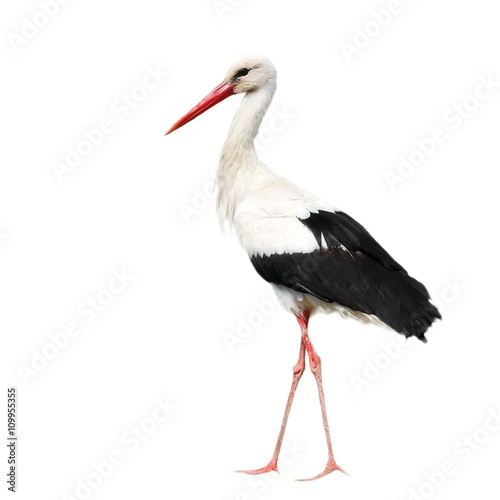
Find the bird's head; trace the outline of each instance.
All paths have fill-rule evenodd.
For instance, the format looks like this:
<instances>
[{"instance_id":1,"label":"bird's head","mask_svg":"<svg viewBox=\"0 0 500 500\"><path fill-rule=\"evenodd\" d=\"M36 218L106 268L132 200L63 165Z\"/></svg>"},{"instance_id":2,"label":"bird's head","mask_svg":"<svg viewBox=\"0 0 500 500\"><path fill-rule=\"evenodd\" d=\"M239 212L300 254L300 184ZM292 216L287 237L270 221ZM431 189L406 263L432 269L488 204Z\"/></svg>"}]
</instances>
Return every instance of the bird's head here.
<instances>
[{"instance_id":1,"label":"bird's head","mask_svg":"<svg viewBox=\"0 0 500 500\"><path fill-rule=\"evenodd\" d=\"M233 93L244 93L257 90L271 84L275 84L276 78L276 70L272 63L264 56L256 54L248 54L233 62L226 75L225 81L233 86Z\"/></svg>"},{"instance_id":2,"label":"bird's head","mask_svg":"<svg viewBox=\"0 0 500 500\"><path fill-rule=\"evenodd\" d=\"M248 54L237 59L230 67L223 81L185 115L172 126L165 135L169 134L187 123L203 113L216 104L229 97L236 94L253 92L268 87L274 90L276 83L276 70L272 63L264 56L256 54Z\"/></svg>"}]
</instances>

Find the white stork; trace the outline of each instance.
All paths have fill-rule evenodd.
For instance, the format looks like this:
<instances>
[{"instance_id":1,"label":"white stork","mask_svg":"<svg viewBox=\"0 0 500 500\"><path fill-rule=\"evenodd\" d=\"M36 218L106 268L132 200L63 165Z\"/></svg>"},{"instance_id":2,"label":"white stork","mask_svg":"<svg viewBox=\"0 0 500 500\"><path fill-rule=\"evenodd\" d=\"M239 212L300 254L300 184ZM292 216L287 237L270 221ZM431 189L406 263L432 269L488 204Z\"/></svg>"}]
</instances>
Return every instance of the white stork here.
<instances>
[{"instance_id":1,"label":"white stork","mask_svg":"<svg viewBox=\"0 0 500 500\"><path fill-rule=\"evenodd\" d=\"M276 69L265 56L245 55L232 64L224 80L193 108L170 128L168 134L181 127L227 97L238 94L245 94L235 115L222 151L217 176L218 193L217 210L221 223L232 227L259 275L271 284L284 308L294 314L301 328L300 356L293 368L293 379L276 445L270 463L259 469L238 471L250 474L259 474L277 470L277 463L288 418L296 389L305 368L305 356L307 351L310 368L316 380L328 450L326 469L312 479L316 479L338 470L344 472L334 459L322 385L321 361L310 340L308 333L308 321L315 312L336 312L362 320L381 322L406 337L414 336L425 342L425 333L434 320L441 317L424 286L408 274L377 242L362 226L348 215L275 173L260 161L255 152L254 140L275 92L277 76Z\"/></svg>"}]
</instances>

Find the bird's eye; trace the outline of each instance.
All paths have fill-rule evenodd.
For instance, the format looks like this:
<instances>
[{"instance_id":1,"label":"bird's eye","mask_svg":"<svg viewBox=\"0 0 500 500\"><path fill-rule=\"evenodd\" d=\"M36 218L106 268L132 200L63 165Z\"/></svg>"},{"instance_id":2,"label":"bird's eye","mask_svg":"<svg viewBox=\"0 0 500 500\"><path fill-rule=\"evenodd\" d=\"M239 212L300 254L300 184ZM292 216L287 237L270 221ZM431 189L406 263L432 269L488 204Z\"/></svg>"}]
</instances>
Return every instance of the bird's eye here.
<instances>
[{"instance_id":1,"label":"bird's eye","mask_svg":"<svg viewBox=\"0 0 500 500\"><path fill-rule=\"evenodd\" d=\"M243 68L239 70L238 71L234 76L234 79L236 79L242 76L246 76L249 72L251 70L247 68Z\"/></svg>"}]
</instances>

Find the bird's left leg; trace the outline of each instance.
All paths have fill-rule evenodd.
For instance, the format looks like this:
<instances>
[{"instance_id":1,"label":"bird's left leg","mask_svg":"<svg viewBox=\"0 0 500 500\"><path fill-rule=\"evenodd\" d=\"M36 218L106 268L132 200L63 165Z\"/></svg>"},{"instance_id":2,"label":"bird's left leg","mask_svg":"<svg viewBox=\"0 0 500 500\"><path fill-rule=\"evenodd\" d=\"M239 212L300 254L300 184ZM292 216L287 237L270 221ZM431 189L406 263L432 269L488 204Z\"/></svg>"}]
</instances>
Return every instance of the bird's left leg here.
<instances>
[{"instance_id":1,"label":"bird's left leg","mask_svg":"<svg viewBox=\"0 0 500 500\"><path fill-rule=\"evenodd\" d=\"M340 471L347 474L336 462L333 455L330 432L327 416L322 380L321 365L321 360L314 348L310 340L308 333L308 318L305 319L307 320L299 321L302 331L302 339L308 354L309 362L311 370L315 378L317 383L323 422L326 437L328 452L328 459L325 469L319 474L311 478L305 479L301 479L301 481L313 480L318 479L336 470Z\"/></svg>"},{"instance_id":2,"label":"bird's left leg","mask_svg":"<svg viewBox=\"0 0 500 500\"><path fill-rule=\"evenodd\" d=\"M301 377L305 369L305 353L306 349L303 339L301 339L301 343L298 362L293 366L293 379L286 406L279 434L271 460L266 466L258 469L250 470L240 470L235 472L241 472L253 475L274 471L278 471L277 464L284 436L289 415L297 387ZM300 323L302 319L298 318Z\"/></svg>"}]
</instances>

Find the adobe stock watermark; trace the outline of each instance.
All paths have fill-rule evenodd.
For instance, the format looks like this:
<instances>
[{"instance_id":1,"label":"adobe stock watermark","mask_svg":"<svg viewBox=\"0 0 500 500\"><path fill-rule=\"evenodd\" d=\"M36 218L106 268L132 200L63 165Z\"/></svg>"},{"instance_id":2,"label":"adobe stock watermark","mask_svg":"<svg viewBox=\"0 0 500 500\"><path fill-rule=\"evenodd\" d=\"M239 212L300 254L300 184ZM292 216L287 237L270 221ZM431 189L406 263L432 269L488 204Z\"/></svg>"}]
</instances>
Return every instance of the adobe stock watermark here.
<instances>
[{"instance_id":1,"label":"adobe stock watermark","mask_svg":"<svg viewBox=\"0 0 500 500\"><path fill-rule=\"evenodd\" d=\"M279 473L275 471L256 476L248 476L247 481L248 488L230 497L235 500L250 500L267 492L269 489L290 466L303 456L307 449L306 447L297 442L295 437L291 439L284 439L282 449L277 463Z\"/></svg>"},{"instance_id":2,"label":"adobe stock watermark","mask_svg":"<svg viewBox=\"0 0 500 500\"><path fill-rule=\"evenodd\" d=\"M274 106L266 113L254 143L256 151L262 151L276 139L296 118L296 114L291 112L286 105L280 107Z\"/></svg>"},{"instance_id":3,"label":"adobe stock watermark","mask_svg":"<svg viewBox=\"0 0 500 500\"><path fill-rule=\"evenodd\" d=\"M425 473L424 478L418 486L408 489L408 493L407 500L427 500L433 497L449 482L452 477L456 476L471 459L480 452L486 444L500 432L500 405L498 408L489 408L481 424L476 427L472 432L464 434L454 442L451 448L451 456L443 461L436 467L432 470Z\"/></svg>"},{"instance_id":4,"label":"adobe stock watermark","mask_svg":"<svg viewBox=\"0 0 500 500\"><path fill-rule=\"evenodd\" d=\"M0 230L0 248L4 245L8 237L8 234Z\"/></svg>"},{"instance_id":5,"label":"adobe stock watermark","mask_svg":"<svg viewBox=\"0 0 500 500\"><path fill-rule=\"evenodd\" d=\"M49 24L51 20L57 16L63 6L68 4L71 0L38 0L39 9L29 16L23 16L20 21L20 26L17 32L9 32L7 38L13 51L17 54L23 46L27 45L32 40Z\"/></svg>"},{"instance_id":6,"label":"adobe stock watermark","mask_svg":"<svg viewBox=\"0 0 500 500\"><path fill-rule=\"evenodd\" d=\"M252 494L261 495L268 490L270 486L274 484L279 478L280 474L282 474L307 451L306 447L298 443L296 438L284 439L282 448L277 464L279 473L274 471L261 475L253 476L248 476L247 483L252 490Z\"/></svg>"},{"instance_id":7,"label":"adobe stock watermark","mask_svg":"<svg viewBox=\"0 0 500 500\"><path fill-rule=\"evenodd\" d=\"M155 400L155 405L151 413L135 425L131 426L120 435L119 444L113 449L107 453L105 457L91 462L88 472L75 479L75 485L74 490L70 493L64 493L60 496L61 500L85 500L91 498L97 489L114 474L117 468L122 467L127 461L131 454L135 453L141 446L145 442L162 427L165 422L178 410L179 405L172 403L169 397L157 397Z\"/></svg>"},{"instance_id":8,"label":"adobe stock watermark","mask_svg":"<svg viewBox=\"0 0 500 500\"><path fill-rule=\"evenodd\" d=\"M158 88L166 79L169 74L157 64L155 67L147 66L140 82L134 86L127 92L122 93L110 103L111 114L100 119L93 127L83 129L79 137L75 139L72 145L67 145L60 161L52 161L51 166L58 181L62 183L67 176L75 171L104 141L117 128L119 123L127 120L134 110L144 102L152 92Z\"/></svg>"},{"instance_id":9,"label":"adobe stock watermark","mask_svg":"<svg viewBox=\"0 0 500 500\"><path fill-rule=\"evenodd\" d=\"M75 308L75 318L66 322L61 329L48 333L48 338L41 347L31 349L29 362L19 364L17 370L24 384L28 385L38 378L41 373L70 345L73 340L81 334L86 326L94 322L97 317L110 307L117 297L127 289L134 278L125 268L112 269L107 284L96 292L77 304Z\"/></svg>"},{"instance_id":10,"label":"adobe stock watermark","mask_svg":"<svg viewBox=\"0 0 500 500\"><path fill-rule=\"evenodd\" d=\"M235 322L234 330L227 330L222 333L222 338L229 353L234 354L235 350L253 336L256 331L263 326L266 320L272 316L279 304L276 294L273 293L268 299L253 300L253 309L246 313L241 314L236 317Z\"/></svg>"},{"instance_id":11,"label":"adobe stock watermark","mask_svg":"<svg viewBox=\"0 0 500 500\"><path fill-rule=\"evenodd\" d=\"M211 203L216 197L216 168L212 168L207 177L198 187L194 187L191 192L189 201L184 202L179 204L178 207L182 218L186 224L190 224L203 212L209 207Z\"/></svg>"},{"instance_id":12,"label":"adobe stock watermark","mask_svg":"<svg viewBox=\"0 0 500 500\"><path fill-rule=\"evenodd\" d=\"M280 307L280 303L276 295L273 290L268 299L253 301L253 309L249 312L240 314L235 318L236 326L230 331L226 330L221 336L228 350L231 354L235 352L236 348L246 342L265 322L269 318L275 313L276 307ZM304 259L299 267L295 269L287 271L282 277L286 280L294 281L299 276L305 276L316 273L319 269L319 265L323 262L326 256L322 254L310 254L308 258Z\"/></svg>"},{"instance_id":13,"label":"adobe stock watermark","mask_svg":"<svg viewBox=\"0 0 500 500\"><path fill-rule=\"evenodd\" d=\"M245 0L215 0L211 3L213 8L217 14L218 18L222 21L225 19L226 15L231 13L235 11Z\"/></svg>"},{"instance_id":14,"label":"adobe stock watermark","mask_svg":"<svg viewBox=\"0 0 500 500\"><path fill-rule=\"evenodd\" d=\"M378 353L372 357L363 359L363 366L355 373L350 375L349 380L355 392L359 395L372 386L393 364L405 352L411 347L413 347L421 342L413 337L407 339L402 335L397 334L394 340L382 343ZM446 320L446 310L467 290L467 286L463 284L460 278L456 277L452 279L445 279L440 293L436 294L432 302L436 305L444 320Z\"/></svg>"},{"instance_id":15,"label":"adobe stock watermark","mask_svg":"<svg viewBox=\"0 0 500 500\"><path fill-rule=\"evenodd\" d=\"M444 110L442 114L442 123L425 136L414 140L415 147L405 155L399 155L397 159L398 163L395 168L386 170L383 175L390 190L394 192L398 186L403 184L427 161L434 155L439 146L443 144L451 137L452 133L460 129L466 121L470 119L483 103L492 97L500 86L500 81L493 74L486 76L477 76L478 82L473 91L460 100Z\"/></svg>"},{"instance_id":16,"label":"adobe stock watermark","mask_svg":"<svg viewBox=\"0 0 500 500\"><path fill-rule=\"evenodd\" d=\"M213 167L203 182L198 186L193 188L188 200L179 204L178 207L182 218L186 224L190 224L203 212L208 209L211 203L216 197L216 168ZM264 118L262 125L254 142L256 151L263 151L295 120L296 115L289 110L287 106L271 108Z\"/></svg>"},{"instance_id":17,"label":"adobe stock watermark","mask_svg":"<svg viewBox=\"0 0 500 500\"><path fill-rule=\"evenodd\" d=\"M370 19L364 23L355 27L353 36L349 42L345 41L340 42L339 46L348 64L352 62L353 57L361 54L363 50L370 46L377 37L392 24L394 18L403 12L406 4L411 3L413 0L400 1L402 0L389 0L385 8L378 10L372 10L370 14Z\"/></svg>"}]
</instances>

